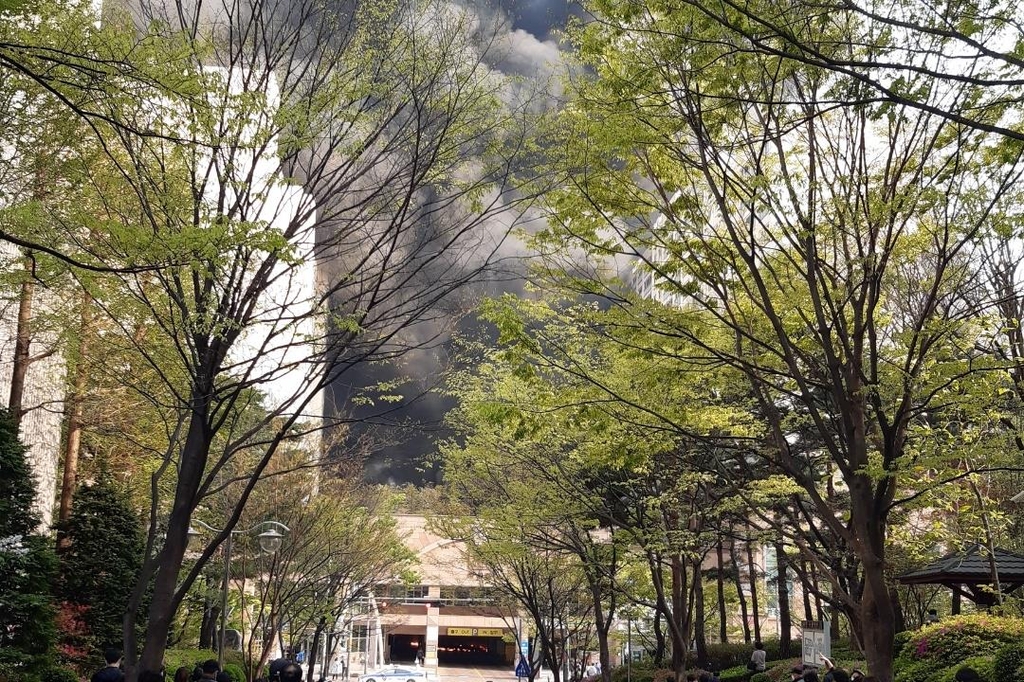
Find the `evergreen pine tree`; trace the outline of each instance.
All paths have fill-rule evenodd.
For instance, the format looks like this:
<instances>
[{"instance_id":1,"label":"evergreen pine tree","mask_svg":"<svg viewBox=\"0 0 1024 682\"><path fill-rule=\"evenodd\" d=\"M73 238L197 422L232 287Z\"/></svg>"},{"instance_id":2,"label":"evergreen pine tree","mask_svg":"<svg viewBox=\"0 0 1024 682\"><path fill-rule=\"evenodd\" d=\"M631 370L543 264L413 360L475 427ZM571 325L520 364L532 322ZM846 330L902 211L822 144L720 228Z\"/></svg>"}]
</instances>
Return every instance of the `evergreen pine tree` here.
<instances>
[{"instance_id":1,"label":"evergreen pine tree","mask_svg":"<svg viewBox=\"0 0 1024 682\"><path fill-rule=\"evenodd\" d=\"M17 427L8 411L0 409L0 577L0 679L31 680L51 664L55 639L54 610L51 589L56 573L56 560L49 539L37 534L38 520L32 510L35 493L35 486L26 458L26 447L19 441Z\"/></svg>"},{"instance_id":2,"label":"evergreen pine tree","mask_svg":"<svg viewBox=\"0 0 1024 682\"><path fill-rule=\"evenodd\" d=\"M105 475L96 485L81 488L75 493L73 509L65 530L69 545L61 556L61 589L63 601L79 608L85 627L84 644L94 657L100 656L104 648L110 646L121 647L124 614L141 566L144 546L138 518L133 512L126 497Z\"/></svg>"}]
</instances>

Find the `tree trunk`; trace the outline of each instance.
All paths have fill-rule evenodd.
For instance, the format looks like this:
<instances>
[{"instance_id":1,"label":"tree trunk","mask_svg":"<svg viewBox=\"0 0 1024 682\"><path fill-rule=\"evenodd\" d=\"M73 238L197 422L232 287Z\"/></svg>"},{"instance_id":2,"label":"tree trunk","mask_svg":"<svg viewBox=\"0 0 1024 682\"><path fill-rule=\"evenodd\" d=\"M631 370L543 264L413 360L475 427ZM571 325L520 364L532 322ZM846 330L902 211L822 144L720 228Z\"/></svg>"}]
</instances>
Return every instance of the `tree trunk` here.
<instances>
[{"instance_id":1,"label":"tree trunk","mask_svg":"<svg viewBox=\"0 0 1024 682\"><path fill-rule=\"evenodd\" d=\"M901 632L907 629L906 627L905 616L902 606L900 602L898 592L895 586L890 587L890 602L891 600L894 616L894 632Z\"/></svg>"},{"instance_id":2,"label":"tree trunk","mask_svg":"<svg viewBox=\"0 0 1024 682\"><path fill-rule=\"evenodd\" d=\"M89 350L88 337L91 320L91 298L87 293L83 293L81 303L78 353L72 390L68 400L68 415L58 519L58 529L62 528L70 516L76 484L81 440L84 398L88 381L87 357ZM67 546L66 540L63 536L63 532L59 531L58 547L63 548Z\"/></svg>"},{"instance_id":3,"label":"tree trunk","mask_svg":"<svg viewBox=\"0 0 1024 682\"><path fill-rule=\"evenodd\" d=\"M219 606L214 600L210 598L212 587L209 578L206 578L206 588L204 598L204 606L199 635L199 649L212 649L216 638L216 634L219 617Z\"/></svg>"},{"instance_id":4,"label":"tree trunk","mask_svg":"<svg viewBox=\"0 0 1024 682\"><path fill-rule=\"evenodd\" d=\"M725 579L724 572L725 568L724 557L723 539L719 538L717 545L717 558L718 566L716 574L719 624L719 642L723 643L727 643L728 639L727 624L727 612L725 600Z\"/></svg>"},{"instance_id":5,"label":"tree trunk","mask_svg":"<svg viewBox=\"0 0 1024 682\"><path fill-rule=\"evenodd\" d=\"M802 582L801 591L804 610L804 619L808 621L814 620L814 615L812 609L810 590L810 583L808 570L808 563L804 557L801 557L801 574L806 578Z\"/></svg>"},{"instance_id":6,"label":"tree trunk","mask_svg":"<svg viewBox=\"0 0 1024 682\"><path fill-rule=\"evenodd\" d=\"M696 659L696 668L706 669L708 663L707 638L705 625L706 619L704 592L704 581L701 569L701 562L699 558L694 564L693 585L693 601L694 609L693 628Z\"/></svg>"},{"instance_id":7,"label":"tree trunk","mask_svg":"<svg viewBox=\"0 0 1024 682\"><path fill-rule=\"evenodd\" d=\"M141 655L135 658L138 644L135 635L135 627L139 613L139 605L147 587L141 579L133 592L124 623L126 682L136 682L139 671L158 670L162 668L167 634L180 599L176 597L179 573L187 547L190 518L196 504L196 497L209 454L210 434L206 422L212 390L194 387L188 435L181 450L178 477L162 550L147 562L156 566Z\"/></svg>"},{"instance_id":8,"label":"tree trunk","mask_svg":"<svg viewBox=\"0 0 1024 682\"><path fill-rule=\"evenodd\" d=\"M598 639L599 651L599 659L601 667L601 675L603 682L611 682L611 663L608 637L611 624L614 617L613 611L606 616L604 609L604 602L602 593L600 575L594 576L588 574L588 580L590 584L591 596L594 612L595 626Z\"/></svg>"},{"instance_id":9,"label":"tree trunk","mask_svg":"<svg viewBox=\"0 0 1024 682\"><path fill-rule=\"evenodd\" d=\"M858 554L862 564L863 584L859 614L867 665L873 675L881 682L891 682L893 678L892 662L895 631L895 616L884 572L884 550L885 530L884 521L870 513L871 506L865 503L874 497L869 493L873 484L865 481L861 490L851 490L851 519L860 542Z\"/></svg>"},{"instance_id":10,"label":"tree trunk","mask_svg":"<svg viewBox=\"0 0 1024 682\"><path fill-rule=\"evenodd\" d=\"M818 577L818 570L816 564L812 563L810 567L814 596L816 620L820 621L824 621L824 612L822 602L820 595L820 589Z\"/></svg>"},{"instance_id":11,"label":"tree trunk","mask_svg":"<svg viewBox=\"0 0 1024 682\"><path fill-rule=\"evenodd\" d=\"M653 659L656 664L661 665L664 663L667 646L666 638L661 624L662 614L659 610L654 615L652 627L654 632L655 640L655 649Z\"/></svg>"},{"instance_id":12,"label":"tree trunk","mask_svg":"<svg viewBox=\"0 0 1024 682\"><path fill-rule=\"evenodd\" d=\"M775 546L777 569L777 586L779 617L780 641L780 653L783 658L790 656L791 642L791 626L790 595L788 586L787 561L784 548L781 542L775 542Z\"/></svg>"},{"instance_id":13,"label":"tree trunk","mask_svg":"<svg viewBox=\"0 0 1024 682\"><path fill-rule=\"evenodd\" d=\"M688 582L686 563L679 554L674 554L671 559L672 580L671 585L671 620L669 624L672 641L671 655L672 667L677 682L681 682L685 677L686 660L688 652L688 635L690 631L689 610L686 597L690 590Z\"/></svg>"},{"instance_id":14,"label":"tree trunk","mask_svg":"<svg viewBox=\"0 0 1024 682\"><path fill-rule=\"evenodd\" d=\"M30 362L31 325L34 291L34 283L31 270L32 264L30 256L26 253L24 278L20 287L14 351L8 407L16 429L20 429L21 420L24 415L24 393L27 373Z\"/></svg>"},{"instance_id":15,"label":"tree trunk","mask_svg":"<svg viewBox=\"0 0 1024 682\"><path fill-rule=\"evenodd\" d=\"M751 601L751 609L755 641L762 641L760 627L760 616L758 602L757 577L756 566L754 562L751 541L748 539L745 543L748 571L748 578L750 587Z\"/></svg>"},{"instance_id":16,"label":"tree trunk","mask_svg":"<svg viewBox=\"0 0 1024 682\"><path fill-rule=\"evenodd\" d=\"M741 576L740 568L737 561L736 542L734 538L730 540L730 557L732 568L732 572L740 604L744 641L749 644L751 641L751 631L745 591Z\"/></svg>"},{"instance_id":17,"label":"tree trunk","mask_svg":"<svg viewBox=\"0 0 1024 682\"><path fill-rule=\"evenodd\" d=\"M309 653L307 657L307 682L314 682L314 667L319 657L320 641L325 629L327 620L325 616L321 616L316 625Z\"/></svg>"}]
</instances>

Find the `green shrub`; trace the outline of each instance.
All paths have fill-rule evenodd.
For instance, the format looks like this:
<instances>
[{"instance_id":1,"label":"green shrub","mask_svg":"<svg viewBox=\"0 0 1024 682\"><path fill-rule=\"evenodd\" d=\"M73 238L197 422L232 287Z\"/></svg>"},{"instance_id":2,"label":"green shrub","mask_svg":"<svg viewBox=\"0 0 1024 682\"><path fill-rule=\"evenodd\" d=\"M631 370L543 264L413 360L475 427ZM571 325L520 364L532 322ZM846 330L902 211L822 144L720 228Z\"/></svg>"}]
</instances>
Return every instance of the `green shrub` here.
<instances>
[{"instance_id":1,"label":"green shrub","mask_svg":"<svg viewBox=\"0 0 1024 682\"><path fill-rule=\"evenodd\" d=\"M745 664L722 670L719 674L720 682L747 682L748 677L752 674Z\"/></svg>"},{"instance_id":2,"label":"green shrub","mask_svg":"<svg viewBox=\"0 0 1024 682\"><path fill-rule=\"evenodd\" d=\"M906 677L906 668L914 662L931 662L936 665L929 675L939 670L961 664L968 656L977 651L991 651L1024 639L1024 620L984 613L968 615L959 615L925 627L913 633L900 653L897 679L920 681L926 676Z\"/></svg>"},{"instance_id":3,"label":"green shrub","mask_svg":"<svg viewBox=\"0 0 1024 682\"><path fill-rule=\"evenodd\" d=\"M217 659L217 653L211 650L193 649L167 649L164 654L164 669L172 674L180 667L184 666L190 670L194 669L196 665L211 659Z\"/></svg>"},{"instance_id":4,"label":"green shrub","mask_svg":"<svg viewBox=\"0 0 1024 682\"><path fill-rule=\"evenodd\" d=\"M922 682L936 672L943 670L945 666L940 662L933 660L920 660L904 659L900 658L894 664L894 678L895 682Z\"/></svg>"},{"instance_id":5,"label":"green shrub","mask_svg":"<svg viewBox=\"0 0 1024 682\"><path fill-rule=\"evenodd\" d=\"M792 658L779 661L770 661L767 665L765 673L771 682L779 682L788 681L790 672L793 667L801 664L803 662L798 658ZM752 677L750 682L754 682Z\"/></svg>"},{"instance_id":6,"label":"green shrub","mask_svg":"<svg viewBox=\"0 0 1024 682\"><path fill-rule=\"evenodd\" d=\"M893 655L898 657L903 650L905 646L914 634L914 631L906 630L895 634L894 643Z\"/></svg>"},{"instance_id":7,"label":"green shrub","mask_svg":"<svg viewBox=\"0 0 1024 682\"><path fill-rule=\"evenodd\" d=\"M756 673L750 677L750 682L771 682L771 678L767 675L766 671L761 673Z\"/></svg>"},{"instance_id":8,"label":"green shrub","mask_svg":"<svg viewBox=\"0 0 1024 682\"><path fill-rule=\"evenodd\" d=\"M741 642L733 643L712 643L707 646L707 658L706 665L712 670L723 670L739 666L745 666L753 650L753 644ZM691 652L692 659L696 652Z\"/></svg>"},{"instance_id":9,"label":"green shrub","mask_svg":"<svg viewBox=\"0 0 1024 682\"><path fill-rule=\"evenodd\" d=\"M629 666L623 664L613 669L611 675L612 682L627 682L627 678L632 682L653 682L653 677L656 670L646 661L640 663L634 662Z\"/></svg>"},{"instance_id":10,"label":"green shrub","mask_svg":"<svg viewBox=\"0 0 1024 682\"><path fill-rule=\"evenodd\" d=\"M58 668L50 668L42 672L40 676L40 682L79 682L79 677L74 671L64 668Z\"/></svg>"},{"instance_id":11,"label":"green shrub","mask_svg":"<svg viewBox=\"0 0 1024 682\"><path fill-rule=\"evenodd\" d=\"M224 663L223 668L224 672L231 678L232 682L246 682L246 679L243 667L241 665L234 663Z\"/></svg>"},{"instance_id":12,"label":"green shrub","mask_svg":"<svg viewBox=\"0 0 1024 682\"><path fill-rule=\"evenodd\" d=\"M1018 672L1024 664L1024 642L1007 645L998 650L994 656L993 667L993 677L1000 682L1016 682L1022 679L1018 676Z\"/></svg>"},{"instance_id":13,"label":"green shrub","mask_svg":"<svg viewBox=\"0 0 1024 682\"><path fill-rule=\"evenodd\" d=\"M709 669L719 671L745 665L749 660L754 648L753 643L739 642L731 642L727 643L710 643L707 647L707 659L706 664ZM778 638L770 638L763 641L768 661L781 659L780 642ZM791 640L790 655L800 654L801 646L801 639ZM696 663L696 652L691 649L688 653L687 663L690 667Z\"/></svg>"},{"instance_id":14,"label":"green shrub","mask_svg":"<svg viewBox=\"0 0 1024 682\"><path fill-rule=\"evenodd\" d=\"M644 659L639 662L635 661L627 667L626 663L611 670L611 682L627 682L627 678L636 682L649 682L654 676L654 670L651 666L649 660Z\"/></svg>"},{"instance_id":15,"label":"green shrub","mask_svg":"<svg viewBox=\"0 0 1024 682\"><path fill-rule=\"evenodd\" d=\"M35 675L24 673L17 669L13 669L0 668L0 682L39 682L39 677Z\"/></svg>"},{"instance_id":16,"label":"green shrub","mask_svg":"<svg viewBox=\"0 0 1024 682\"><path fill-rule=\"evenodd\" d=\"M970 667L976 671L984 682L1011 682L1012 678L1001 679L994 677L993 667L994 663L994 656L974 656L949 667L933 672L924 682L956 682L956 673L963 667Z\"/></svg>"},{"instance_id":17,"label":"green shrub","mask_svg":"<svg viewBox=\"0 0 1024 682\"><path fill-rule=\"evenodd\" d=\"M847 660L845 659L835 660L837 666L849 672L855 669L859 670L866 675L868 674L868 668L866 660L862 659L853 659Z\"/></svg>"}]
</instances>

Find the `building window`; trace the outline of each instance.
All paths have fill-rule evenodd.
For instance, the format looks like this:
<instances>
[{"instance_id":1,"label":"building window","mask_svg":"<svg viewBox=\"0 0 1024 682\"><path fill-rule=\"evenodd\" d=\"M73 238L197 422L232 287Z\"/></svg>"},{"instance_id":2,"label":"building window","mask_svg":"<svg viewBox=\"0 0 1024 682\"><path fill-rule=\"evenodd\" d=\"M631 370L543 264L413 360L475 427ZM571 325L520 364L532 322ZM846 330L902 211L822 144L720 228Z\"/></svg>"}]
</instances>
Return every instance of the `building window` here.
<instances>
[{"instance_id":1,"label":"building window","mask_svg":"<svg viewBox=\"0 0 1024 682\"><path fill-rule=\"evenodd\" d=\"M495 602L495 595L492 588L484 587L450 586L445 586L440 588L440 604L453 606L460 605L489 604Z\"/></svg>"},{"instance_id":2,"label":"building window","mask_svg":"<svg viewBox=\"0 0 1024 682\"><path fill-rule=\"evenodd\" d=\"M385 599L399 602L408 601L423 601L427 599L429 592L428 586L424 585L413 585L396 584L385 587L378 595L378 599Z\"/></svg>"},{"instance_id":3,"label":"building window","mask_svg":"<svg viewBox=\"0 0 1024 682\"><path fill-rule=\"evenodd\" d=\"M367 625L353 624L351 627L351 633L349 650L353 652L364 652L367 650L368 630Z\"/></svg>"}]
</instances>

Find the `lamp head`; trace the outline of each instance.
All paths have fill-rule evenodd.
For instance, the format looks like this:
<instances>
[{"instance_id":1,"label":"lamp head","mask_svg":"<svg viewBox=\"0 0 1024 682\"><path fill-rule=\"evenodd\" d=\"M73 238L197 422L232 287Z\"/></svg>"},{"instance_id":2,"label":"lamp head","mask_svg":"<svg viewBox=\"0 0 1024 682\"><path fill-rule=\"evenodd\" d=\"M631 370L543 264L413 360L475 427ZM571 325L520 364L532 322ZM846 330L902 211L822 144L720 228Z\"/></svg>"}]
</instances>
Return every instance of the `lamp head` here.
<instances>
[{"instance_id":1,"label":"lamp head","mask_svg":"<svg viewBox=\"0 0 1024 682\"><path fill-rule=\"evenodd\" d=\"M261 549L265 552L270 553L275 553L281 548L284 535L275 528L271 527L257 535Z\"/></svg>"}]
</instances>

